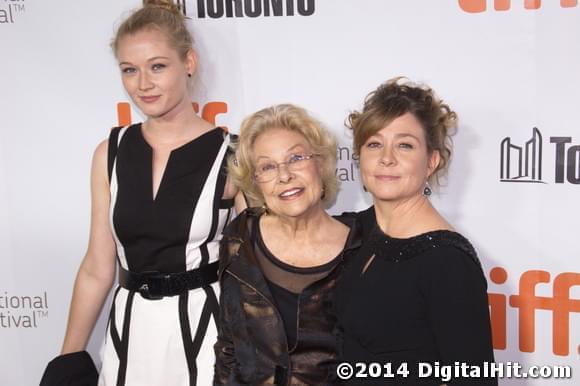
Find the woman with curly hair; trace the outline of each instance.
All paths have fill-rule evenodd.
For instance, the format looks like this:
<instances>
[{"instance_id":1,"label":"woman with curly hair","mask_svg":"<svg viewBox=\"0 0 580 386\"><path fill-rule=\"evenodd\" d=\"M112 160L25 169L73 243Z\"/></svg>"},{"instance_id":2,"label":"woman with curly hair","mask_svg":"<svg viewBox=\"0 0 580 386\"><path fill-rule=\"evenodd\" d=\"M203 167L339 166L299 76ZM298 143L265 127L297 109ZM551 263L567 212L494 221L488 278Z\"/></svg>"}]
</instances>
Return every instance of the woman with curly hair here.
<instances>
[{"instance_id":1,"label":"woman with curly hair","mask_svg":"<svg viewBox=\"0 0 580 386\"><path fill-rule=\"evenodd\" d=\"M368 378L352 377L349 384L422 384L437 385L451 381L446 377L429 374L427 365L452 365L456 362L474 366L484 366L485 362L494 362L485 278L474 248L467 239L455 231L430 202L431 187L447 169L451 153L450 130L456 127L456 114L427 87L396 78L383 84L366 97L362 111L350 114L348 121L354 137L354 151L359 156L361 177L364 187L373 197L374 206L356 215L363 225L365 240L359 253L352 261L338 287L337 310L342 332L344 360L350 363L381 363L380 379L369 377L369 368L361 370ZM450 384L497 384L496 379L455 377Z\"/></svg>"}]
</instances>

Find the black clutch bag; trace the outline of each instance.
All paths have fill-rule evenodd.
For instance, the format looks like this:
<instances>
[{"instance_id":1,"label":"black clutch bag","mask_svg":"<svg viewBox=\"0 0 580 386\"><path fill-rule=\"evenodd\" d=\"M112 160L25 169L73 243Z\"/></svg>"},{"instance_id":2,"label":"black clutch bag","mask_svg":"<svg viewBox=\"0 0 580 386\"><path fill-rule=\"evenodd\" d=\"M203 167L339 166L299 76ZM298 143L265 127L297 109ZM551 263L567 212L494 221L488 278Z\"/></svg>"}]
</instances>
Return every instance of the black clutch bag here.
<instances>
[{"instance_id":1,"label":"black clutch bag","mask_svg":"<svg viewBox=\"0 0 580 386\"><path fill-rule=\"evenodd\" d=\"M40 386L96 386L98 381L98 373L94 363L87 351L81 351L58 356L48 363L40 382Z\"/></svg>"}]
</instances>

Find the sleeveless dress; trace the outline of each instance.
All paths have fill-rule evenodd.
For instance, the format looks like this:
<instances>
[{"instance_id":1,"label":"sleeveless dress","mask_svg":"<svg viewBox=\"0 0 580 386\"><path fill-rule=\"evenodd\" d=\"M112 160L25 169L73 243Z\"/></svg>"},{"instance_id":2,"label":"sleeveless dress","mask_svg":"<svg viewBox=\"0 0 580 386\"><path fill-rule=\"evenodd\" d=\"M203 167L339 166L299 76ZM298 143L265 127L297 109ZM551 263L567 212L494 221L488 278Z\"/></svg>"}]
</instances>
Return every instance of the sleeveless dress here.
<instances>
[{"instance_id":1,"label":"sleeveless dress","mask_svg":"<svg viewBox=\"0 0 580 386\"><path fill-rule=\"evenodd\" d=\"M209 131L171 152L155 198L152 192L152 149L143 137L140 123L127 127L113 129L109 138L110 222L117 248L118 264L126 270L142 273L151 271L166 273L189 271L216 261L222 232L230 218L233 200L222 200L226 180L225 163L231 137L219 127ZM212 384L215 361L213 347L216 340L219 288L217 282L207 286L190 290L180 295L149 301L139 293L118 286L115 291L102 354L103 362L98 386L187 386Z\"/></svg>"}]
</instances>

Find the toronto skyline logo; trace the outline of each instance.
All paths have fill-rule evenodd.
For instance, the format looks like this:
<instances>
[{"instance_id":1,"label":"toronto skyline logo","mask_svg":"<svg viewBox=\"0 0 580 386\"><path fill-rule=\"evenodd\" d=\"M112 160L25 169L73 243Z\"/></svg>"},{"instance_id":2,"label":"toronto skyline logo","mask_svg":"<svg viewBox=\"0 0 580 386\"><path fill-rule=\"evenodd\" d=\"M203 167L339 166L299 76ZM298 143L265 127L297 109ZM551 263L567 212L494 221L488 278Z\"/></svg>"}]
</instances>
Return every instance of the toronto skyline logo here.
<instances>
[{"instance_id":1,"label":"toronto skyline logo","mask_svg":"<svg viewBox=\"0 0 580 386\"><path fill-rule=\"evenodd\" d=\"M523 146L519 146L513 143L511 137L506 137L501 141L500 174L500 181L507 182L543 183L542 178L542 153L543 149L542 134L535 126L532 131L532 136Z\"/></svg>"}]
</instances>

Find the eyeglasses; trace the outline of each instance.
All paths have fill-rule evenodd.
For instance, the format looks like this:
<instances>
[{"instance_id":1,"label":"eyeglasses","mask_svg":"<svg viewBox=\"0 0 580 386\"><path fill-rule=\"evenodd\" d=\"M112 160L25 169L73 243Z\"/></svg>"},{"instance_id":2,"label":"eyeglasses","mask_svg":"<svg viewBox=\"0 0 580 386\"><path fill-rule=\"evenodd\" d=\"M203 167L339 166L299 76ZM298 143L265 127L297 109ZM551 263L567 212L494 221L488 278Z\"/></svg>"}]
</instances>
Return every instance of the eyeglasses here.
<instances>
[{"instance_id":1,"label":"eyeglasses","mask_svg":"<svg viewBox=\"0 0 580 386\"><path fill-rule=\"evenodd\" d=\"M287 171L290 172L294 172L303 169L312 158L319 156L318 154L291 154L287 160L287 161L278 163L271 161L262 162L257 166L254 175L254 180L261 183L268 182L276 178L279 174L281 165L286 165Z\"/></svg>"}]
</instances>

